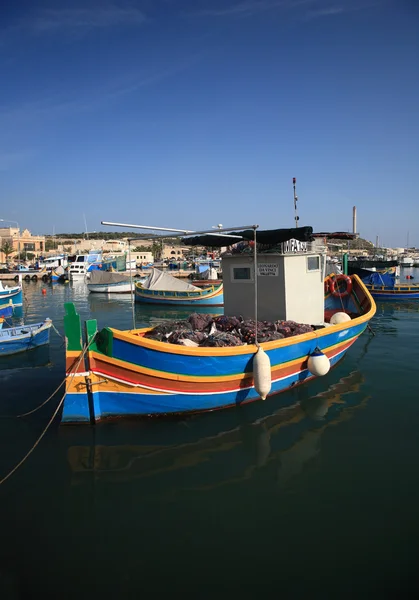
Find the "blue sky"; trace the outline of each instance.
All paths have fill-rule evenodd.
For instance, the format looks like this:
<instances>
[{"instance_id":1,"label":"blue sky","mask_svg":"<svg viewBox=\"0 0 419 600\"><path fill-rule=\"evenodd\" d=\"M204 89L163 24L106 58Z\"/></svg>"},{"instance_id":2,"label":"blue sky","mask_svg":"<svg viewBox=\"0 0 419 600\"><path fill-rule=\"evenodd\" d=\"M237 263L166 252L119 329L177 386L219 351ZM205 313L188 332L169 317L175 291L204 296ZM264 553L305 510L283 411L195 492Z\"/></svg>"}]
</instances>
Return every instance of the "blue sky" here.
<instances>
[{"instance_id":1,"label":"blue sky","mask_svg":"<svg viewBox=\"0 0 419 600\"><path fill-rule=\"evenodd\" d=\"M358 208L358 229L362 236L393 246L405 246L408 230L410 243L419 246L418 166L419 162L419 11L414 0L136 0L129 2L36 0L32 2L5 0L0 27L0 169L1 195L0 218L13 220L37 233L84 231L84 215L90 232L101 230L100 220L200 229L220 223L228 225L259 223L262 228L294 226L292 177L297 177L300 225L312 225L316 231L352 230L352 205Z\"/></svg>"}]
</instances>

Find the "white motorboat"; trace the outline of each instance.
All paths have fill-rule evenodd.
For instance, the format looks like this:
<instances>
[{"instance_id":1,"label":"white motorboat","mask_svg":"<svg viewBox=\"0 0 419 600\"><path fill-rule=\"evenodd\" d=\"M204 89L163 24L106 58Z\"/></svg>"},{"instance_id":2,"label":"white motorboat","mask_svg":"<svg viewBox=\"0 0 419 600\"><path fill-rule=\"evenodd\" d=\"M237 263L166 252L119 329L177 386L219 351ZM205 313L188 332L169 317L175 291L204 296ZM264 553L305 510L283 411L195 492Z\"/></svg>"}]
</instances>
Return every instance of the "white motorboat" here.
<instances>
[{"instance_id":1,"label":"white motorboat","mask_svg":"<svg viewBox=\"0 0 419 600\"><path fill-rule=\"evenodd\" d=\"M68 272L70 280L84 280L90 266L94 263L100 262L102 259L102 252L91 250L88 254L84 254L76 255L74 260L70 263Z\"/></svg>"}]
</instances>

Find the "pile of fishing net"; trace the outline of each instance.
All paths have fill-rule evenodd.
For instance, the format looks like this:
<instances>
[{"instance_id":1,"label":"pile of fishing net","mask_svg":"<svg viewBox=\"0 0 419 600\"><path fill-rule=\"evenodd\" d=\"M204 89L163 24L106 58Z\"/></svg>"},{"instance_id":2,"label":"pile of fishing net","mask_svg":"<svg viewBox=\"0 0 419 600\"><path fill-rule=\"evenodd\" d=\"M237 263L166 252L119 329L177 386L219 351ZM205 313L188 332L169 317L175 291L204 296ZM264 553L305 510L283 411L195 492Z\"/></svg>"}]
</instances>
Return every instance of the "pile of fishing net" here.
<instances>
[{"instance_id":1,"label":"pile of fishing net","mask_svg":"<svg viewBox=\"0 0 419 600\"><path fill-rule=\"evenodd\" d=\"M196 347L217 347L236 346L254 343L256 334L259 343L277 340L310 332L315 329L309 325L301 324L291 321L256 321L239 317L219 316L215 317L205 314L192 313L187 320L164 322L144 334L146 338L174 344Z\"/></svg>"}]
</instances>

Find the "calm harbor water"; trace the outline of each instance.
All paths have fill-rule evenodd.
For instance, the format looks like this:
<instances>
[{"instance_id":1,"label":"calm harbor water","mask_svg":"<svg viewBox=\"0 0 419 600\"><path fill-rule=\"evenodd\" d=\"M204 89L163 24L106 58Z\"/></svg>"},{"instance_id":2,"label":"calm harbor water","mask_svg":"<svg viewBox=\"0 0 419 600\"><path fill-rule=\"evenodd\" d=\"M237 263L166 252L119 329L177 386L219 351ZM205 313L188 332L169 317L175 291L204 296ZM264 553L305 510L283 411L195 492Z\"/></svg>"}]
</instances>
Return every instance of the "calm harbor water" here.
<instances>
[{"instance_id":1,"label":"calm harbor water","mask_svg":"<svg viewBox=\"0 0 419 600\"><path fill-rule=\"evenodd\" d=\"M267 400L237 409L182 419L117 422L92 427L60 427L57 420L22 468L0 488L0 599L43 598L133 598L180 594L196 598L252 597L267 591L284 598L414 598L418 591L419 482L417 465L419 458L417 371L419 362L419 303L401 304L379 304L372 326L376 335L363 334L344 359L327 377ZM30 355L0 360L0 411L4 417L32 409L45 400L64 378L64 341L52 331L50 347L34 351ZM72 300L83 318L97 318L99 326L132 327L131 299L89 295L84 284L48 285L33 282L24 285L25 303L22 314L28 323L51 317L56 328L63 334L63 303ZM0 418L0 477L7 473L34 444L58 404L59 396L27 419ZM137 326L189 315L135 306ZM407 271L419 279L419 269Z\"/></svg>"}]
</instances>

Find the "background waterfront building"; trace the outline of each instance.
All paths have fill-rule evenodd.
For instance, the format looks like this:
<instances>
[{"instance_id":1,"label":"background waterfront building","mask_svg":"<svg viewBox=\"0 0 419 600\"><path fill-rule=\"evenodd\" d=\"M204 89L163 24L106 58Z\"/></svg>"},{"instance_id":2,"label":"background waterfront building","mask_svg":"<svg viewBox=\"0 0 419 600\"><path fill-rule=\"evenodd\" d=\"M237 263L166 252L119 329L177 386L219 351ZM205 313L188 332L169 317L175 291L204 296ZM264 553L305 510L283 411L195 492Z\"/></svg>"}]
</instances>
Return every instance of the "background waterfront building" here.
<instances>
[{"instance_id":1,"label":"background waterfront building","mask_svg":"<svg viewBox=\"0 0 419 600\"><path fill-rule=\"evenodd\" d=\"M25 229L21 231L19 227L0 227L0 263L6 263L6 254L1 249L8 245L14 250L8 255L7 260L17 260L19 253L22 259L28 254L37 257L45 251L45 236L32 235L28 229Z\"/></svg>"}]
</instances>

